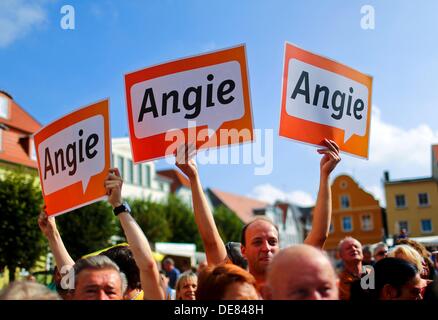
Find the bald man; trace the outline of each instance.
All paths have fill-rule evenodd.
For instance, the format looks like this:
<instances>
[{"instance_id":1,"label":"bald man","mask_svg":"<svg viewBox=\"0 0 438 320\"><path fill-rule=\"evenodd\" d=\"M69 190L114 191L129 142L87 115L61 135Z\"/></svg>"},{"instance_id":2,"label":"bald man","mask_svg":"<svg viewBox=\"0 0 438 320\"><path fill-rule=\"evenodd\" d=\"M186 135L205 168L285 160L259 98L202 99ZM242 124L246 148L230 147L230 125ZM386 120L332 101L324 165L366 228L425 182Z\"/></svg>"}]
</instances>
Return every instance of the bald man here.
<instances>
[{"instance_id":1,"label":"bald man","mask_svg":"<svg viewBox=\"0 0 438 320\"><path fill-rule=\"evenodd\" d=\"M280 251L273 259L268 269L267 279L269 291L266 294L265 298L273 300L338 300L338 296L337 277L332 265L327 256L320 250L312 246L303 244L289 247Z\"/></svg>"}]
</instances>

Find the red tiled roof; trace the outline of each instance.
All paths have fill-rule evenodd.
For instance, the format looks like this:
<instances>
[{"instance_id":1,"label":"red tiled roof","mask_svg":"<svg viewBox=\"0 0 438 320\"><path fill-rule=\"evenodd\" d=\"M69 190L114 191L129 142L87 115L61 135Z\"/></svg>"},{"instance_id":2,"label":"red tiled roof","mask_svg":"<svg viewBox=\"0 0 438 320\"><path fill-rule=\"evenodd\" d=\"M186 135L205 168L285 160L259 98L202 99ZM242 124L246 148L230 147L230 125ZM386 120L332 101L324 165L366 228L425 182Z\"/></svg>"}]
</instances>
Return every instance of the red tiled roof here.
<instances>
[{"instance_id":1,"label":"red tiled roof","mask_svg":"<svg viewBox=\"0 0 438 320\"><path fill-rule=\"evenodd\" d=\"M37 162L31 159L29 155L32 141L31 135L41 128L41 124L37 121L6 95L0 92L0 96L8 98L9 104L9 118L7 119L0 117L0 123L6 125L8 129L2 129L1 133L0 160L11 163L22 165L33 168L37 168Z\"/></svg>"},{"instance_id":2,"label":"red tiled roof","mask_svg":"<svg viewBox=\"0 0 438 320\"><path fill-rule=\"evenodd\" d=\"M0 118L0 123L3 123L9 127L17 129L25 133L32 134L39 130L43 126L25 111L15 102L9 99L9 105L10 109L9 119Z\"/></svg>"},{"instance_id":3,"label":"red tiled roof","mask_svg":"<svg viewBox=\"0 0 438 320\"><path fill-rule=\"evenodd\" d=\"M215 189L210 189L219 200L227 207L234 212L245 224L251 221L253 217L253 210L267 207L269 204L265 202L243 196L231 193L225 192Z\"/></svg>"},{"instance_id":4,"label":"red tiled roof","mask_svg":"<svg viewBox=\"0 0 438 320\"><path fill-rule=\"evenodd\" d=\"M30 141L25 139L29 139L29 135L24 135L17 131L11 129L9 130L2 130L2 148L0 152L0 160L22 165L33 168L37 168L37 162L31 159L28 152L29 145ZM19 141L21 137L22 141Z\"/></svg>"},{"instance_id":5,"label":"red tiled roof","mask_svg":"<svg viewBox=\"0 0 438 320\"><path fill-rule=\"evenodd\" d=\"M182 186L189 188L190 188L190 183L187 177L182 173L178 170L174 169L167 169L169 170L165 170L157 171L157 174L171 179L173 181L171 185L171 191L172 193L176 192L177 189Z\"/></svg>"}]
</instances>

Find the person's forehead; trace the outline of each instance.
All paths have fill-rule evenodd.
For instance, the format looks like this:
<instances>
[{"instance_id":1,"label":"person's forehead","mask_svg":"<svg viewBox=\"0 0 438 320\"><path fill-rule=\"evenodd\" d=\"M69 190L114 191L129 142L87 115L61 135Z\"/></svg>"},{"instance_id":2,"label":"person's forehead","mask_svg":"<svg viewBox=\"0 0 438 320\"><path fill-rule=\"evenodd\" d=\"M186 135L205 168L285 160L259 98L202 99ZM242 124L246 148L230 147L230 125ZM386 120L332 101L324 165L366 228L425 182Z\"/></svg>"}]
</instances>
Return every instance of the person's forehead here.
<instances>
[{"instance_id":1,"label":"person's forehead","mask_svg":"<svg viewBox=\"0 0 438 320\"><path fill-rule=\"evenodd\" d=\"M196 284L197 283L195 279L192 277L188 278L187 278L183 280L183 286L188 285Z\"/></svg>"},{"instance_id":2,"label":"person's forehead","mask_svg":"<svg viewBox=\"0 0 438 320\"><path fill-rule=\"evenodd\" d=\"M246 234L247 237L252 238L260 236L261 237L266 236L270 237L272 236L277 237L278 233L274 225L267 221L263 220L259 220L252 223L247 227Z\"/></svg>"},{"instance_id":3,"label":"person's forehead","mask_svg":"<svg viewBox=\"0 0 438 320\"><path fill-rule=\"evenodd\" d=\"M336 281L336 275L329 261L324 257L301 256L293 259L286 263L286 260L275 270L274 277L277 277L278 283L286 285L289 287L300 286L307 283L316 285ZM293 273L288 271L293 270Z\"/></svg>"},{"instance_id":4,"label":"person's forehead","mask_svg":"<svg viewBox=\"0 0 438 320\"><path fill-rule=\"evenodd\" d=\"M83 270L79 275L79 279L84 286L89 285L114 285L120 283L121 279L119 273L115 270L111 269L95 270L89 269L87 270Z\"/></svg>"},{"instance_id":5,"label":"person's forehead","mask_svg":"<svg viewBox=\"0 0 438 320\"><path fill-rule=\"evenodd\" d=\"M361 245L359 241L355 239L349 239L345 240L342 244L342 248L345 248L353 246L360 247L361 247Z\"/></svg>"}]
</instances>

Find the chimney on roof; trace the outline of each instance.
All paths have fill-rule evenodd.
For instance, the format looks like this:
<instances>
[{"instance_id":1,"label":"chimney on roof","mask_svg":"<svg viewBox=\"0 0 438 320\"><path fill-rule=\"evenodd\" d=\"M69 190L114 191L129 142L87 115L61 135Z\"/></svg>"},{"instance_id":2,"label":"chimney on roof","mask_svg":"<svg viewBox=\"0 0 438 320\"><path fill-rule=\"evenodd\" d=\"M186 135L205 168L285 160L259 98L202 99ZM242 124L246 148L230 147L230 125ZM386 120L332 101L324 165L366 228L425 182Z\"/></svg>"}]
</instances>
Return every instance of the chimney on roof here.
<instances>
[{"instance_id":1,"label":"chimney on roof","mask_svg":"<svg viewBox=\"0 0 438 320\"><path fill-rule=\"evenodd\" d=\"M438 180L438 145L432 145L432 177L436 180Z\"/></svg>"},{"instance_id":2,"label":"chimney on roof","mask_svg":"<svg viewBox=\"0 0 438 320\"><path fill-rule=\"evenodd\" d=\"M384 182L389 182L390 178L389 175L389 171L384 171Z\"/></svg>"}]
</instances>

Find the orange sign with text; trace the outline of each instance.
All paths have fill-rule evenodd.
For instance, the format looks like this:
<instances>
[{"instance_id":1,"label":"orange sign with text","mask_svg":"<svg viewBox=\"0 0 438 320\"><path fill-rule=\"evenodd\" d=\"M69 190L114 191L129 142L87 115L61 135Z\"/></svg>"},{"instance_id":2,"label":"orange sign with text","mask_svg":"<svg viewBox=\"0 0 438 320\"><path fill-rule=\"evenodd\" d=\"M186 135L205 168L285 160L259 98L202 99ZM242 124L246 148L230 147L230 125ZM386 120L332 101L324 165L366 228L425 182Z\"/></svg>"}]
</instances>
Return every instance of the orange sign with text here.
<instances>
[{"instance_id":1,"label":"orange sign with text","mask_svg":"<svg viewBox=\"0 0 438 320\"><path fill-rule=\"evenodd\" d=\"M285 53L281 102L280 135L289 138L314 145L323 146L324 138L334 140L343 152L363 158L368 159L371 112L372 77L332 60L301 49L286 42Z\"/></svg>"},{"instance_id":2,"label":"orange sign with text","mask_svg":"<svg viewBox=\"0 0 438 320\"><path fill-rule=\"evenodd\" d=\"M39 130L34 136L34 140L37 157L41 186L47 214L51 216L58 215L100 200L106 198L106 191L104 185L104 181L110 167L110 152L109 101L104 100L73 112L55 121Z\"/></svg>"},{"instance_id":3,"label":"orange sign with text","mask_svg":"<svg viewBox=\"0 0 438 320\"><path fill-rule=\"evenodd\" d=\"M241 45L236 47L186 58L154 66L125 75L125 82L130 139L133 158L135 163L151 160L174 154L179 145L186 143L192 143L197 149L201 149L246 142L253 140L253 130L250 99L250 93L246 59L245 46Z\"/></svg>"}]
</instances>

